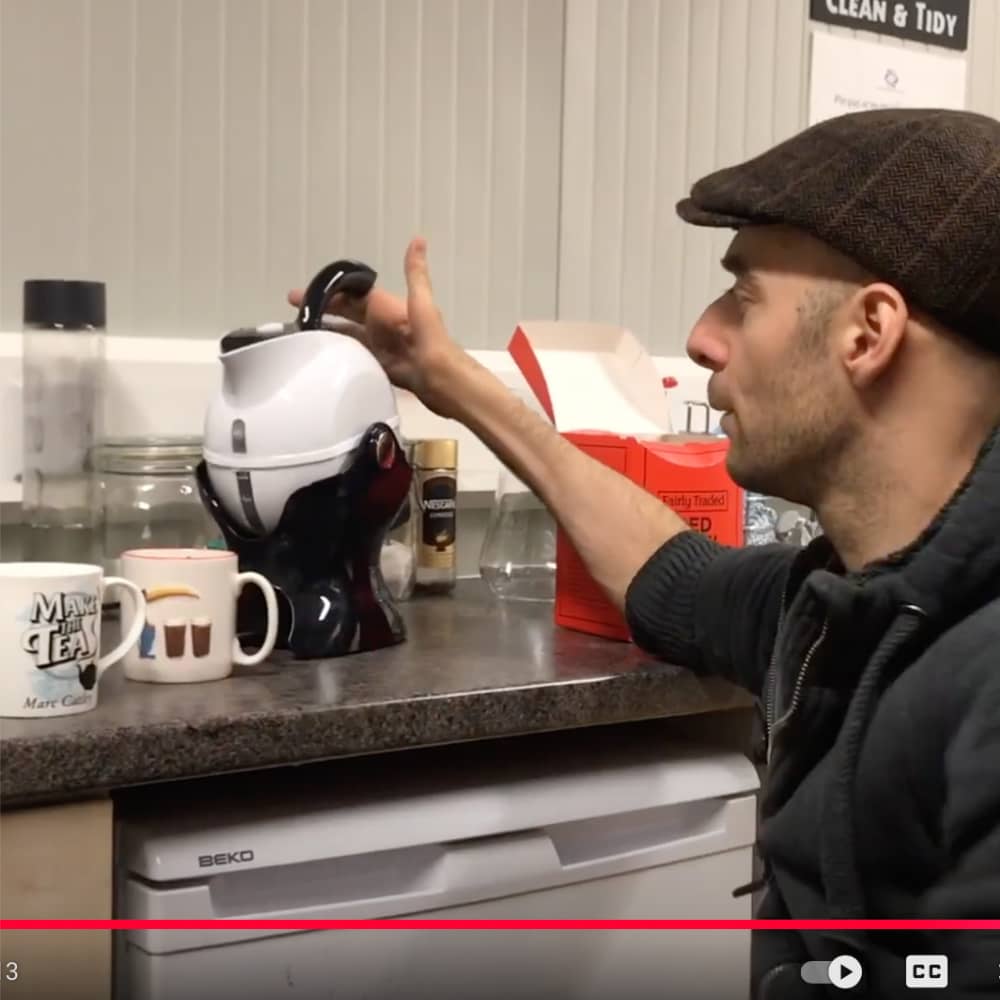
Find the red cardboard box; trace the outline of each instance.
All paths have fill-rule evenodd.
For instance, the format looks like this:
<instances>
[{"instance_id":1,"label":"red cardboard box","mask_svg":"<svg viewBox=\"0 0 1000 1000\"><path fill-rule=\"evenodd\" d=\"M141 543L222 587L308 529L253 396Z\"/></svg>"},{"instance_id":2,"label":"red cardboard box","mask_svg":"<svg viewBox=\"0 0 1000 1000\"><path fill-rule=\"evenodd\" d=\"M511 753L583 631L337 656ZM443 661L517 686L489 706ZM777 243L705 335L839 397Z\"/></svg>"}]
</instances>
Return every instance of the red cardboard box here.
<instances>
[{"instance_id":1,"label":"red cardboard box","mask_svg":"<svg viewBox=\"0 0 1000 1000\"><path fill-rule=\"evenodd\" d=\"M672 434L669 409L658 372L649 356L630 332L613 326L559 322L521 323L509 344L510 353L556 428L578 447L663 500L692 525L724 544L743 544L743 493L730 479L725 464L728 442L726 438ZM557 539L555 620L558 624L576 630L622 640L631 638L625 621L591 577L571 543L560 530Z\"/></svg>"}]
</instances>

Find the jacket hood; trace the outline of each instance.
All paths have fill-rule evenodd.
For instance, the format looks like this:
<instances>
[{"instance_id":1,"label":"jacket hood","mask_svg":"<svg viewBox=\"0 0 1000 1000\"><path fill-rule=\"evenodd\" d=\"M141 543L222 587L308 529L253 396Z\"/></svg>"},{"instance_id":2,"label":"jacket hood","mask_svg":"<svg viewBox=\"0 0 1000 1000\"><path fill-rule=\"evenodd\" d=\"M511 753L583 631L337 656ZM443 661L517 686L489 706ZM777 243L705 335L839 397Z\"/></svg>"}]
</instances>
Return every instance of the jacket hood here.
<instances>
[{"instance_id":1,"label":"jacket hood","mask_svg":"<svg viewBox=\"0 0 1000 1000\"><path fill-rule=\"evenodd\" d=\"M808 576L810 585L837 618L846 617L857 627L880 634L903 606L918 608L938 632L1000 594L1000 428L995 429L983 445L969 474L937 516L910 545L853 573L845 573L831 543L824 537L817 538L805 551L794 572L801 580Z\"/></svg>"}]
</instances>

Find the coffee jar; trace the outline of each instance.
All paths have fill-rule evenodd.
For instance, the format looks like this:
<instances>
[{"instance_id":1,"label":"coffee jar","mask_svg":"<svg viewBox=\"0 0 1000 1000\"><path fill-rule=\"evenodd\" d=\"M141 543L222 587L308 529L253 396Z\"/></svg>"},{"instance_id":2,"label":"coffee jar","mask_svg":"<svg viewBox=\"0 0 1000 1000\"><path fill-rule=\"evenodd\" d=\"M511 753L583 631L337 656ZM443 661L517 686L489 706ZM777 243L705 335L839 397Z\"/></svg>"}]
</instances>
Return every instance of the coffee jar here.
<instances>
[{"instance_id":1,"label":"coffee jar","mask_svg":"<svg viewBox=\"0 0 1000 1000\"><path fill-rule=\"evenodd\" d=\"M413 492L416 502L416 559L415 588L417 592L434 593L446 593L454 589L456 578L457 464L458 442L453 439L425 439L415 443L413 452L414 478Z\"/></svg>"}]
</instances>

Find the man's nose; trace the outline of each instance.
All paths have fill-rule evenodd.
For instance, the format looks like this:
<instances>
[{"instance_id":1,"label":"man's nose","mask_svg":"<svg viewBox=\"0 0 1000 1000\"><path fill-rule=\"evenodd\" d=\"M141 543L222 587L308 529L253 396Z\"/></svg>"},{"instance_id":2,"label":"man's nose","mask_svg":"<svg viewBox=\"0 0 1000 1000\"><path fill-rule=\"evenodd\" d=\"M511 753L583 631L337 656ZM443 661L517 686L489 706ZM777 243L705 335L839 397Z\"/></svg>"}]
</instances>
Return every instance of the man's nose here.
<instances>
[{"instance_id":1,"label":"man's nose","mask_svg":"<svg viewBox=\"0 0 1000 1000\"><path fill-rule=\"evenodd\" d=\"M703 315L695 324L687 340L686 349L688 356L698 365L714 372L722 370L725 366L728 354L724 338L720 336L715 326Z\"/></svg>"}]
</instances>

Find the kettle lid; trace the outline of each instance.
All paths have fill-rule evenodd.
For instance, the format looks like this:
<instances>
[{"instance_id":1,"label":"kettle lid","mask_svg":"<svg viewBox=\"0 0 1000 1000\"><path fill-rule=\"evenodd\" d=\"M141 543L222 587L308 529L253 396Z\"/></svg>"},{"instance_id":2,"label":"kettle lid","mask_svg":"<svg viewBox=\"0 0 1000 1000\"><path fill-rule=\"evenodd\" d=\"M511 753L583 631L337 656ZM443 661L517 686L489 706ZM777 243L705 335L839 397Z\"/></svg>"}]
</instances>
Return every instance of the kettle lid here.
<instances>
[{"instance_id":1,"label":"kettle lid","mask_svg":"<svg viewBox=\"0 0 1000 1000\"><path fill-rule=\"evenodd\" d=\"M224 335L220 343L220 352L224 355L230 352L266 341L282 335L297 332L298 328L294 323L287 323L273 322L254 327L239 328Z\"/></svg>"}]
</instances>

